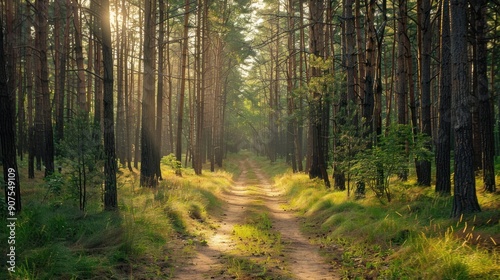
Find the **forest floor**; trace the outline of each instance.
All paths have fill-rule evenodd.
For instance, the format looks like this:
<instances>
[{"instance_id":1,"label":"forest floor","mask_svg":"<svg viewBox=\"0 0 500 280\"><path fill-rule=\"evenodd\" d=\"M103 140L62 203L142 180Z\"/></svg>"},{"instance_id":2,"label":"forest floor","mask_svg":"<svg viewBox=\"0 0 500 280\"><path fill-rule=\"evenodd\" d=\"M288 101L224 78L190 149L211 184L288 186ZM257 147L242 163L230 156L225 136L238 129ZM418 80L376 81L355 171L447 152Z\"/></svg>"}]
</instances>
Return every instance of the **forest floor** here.
<instances>
[{"instance_id":1,"label":"forest floor","mask_svg":"<svg viewBox=\"0 0 500 280\"><path fill-rule=\"evenodd\" d=\"M118 177L120 211L102 211L101 180L97 175L88 190L89 202L86 211L81 211L70 167L64 167L65 172L43 179L43 171L36 171L36 180L27 179L27 162L20 163L24 207L16 225L16 272L11 274L5 269L0 270L0 279L301 279L500 279L500 195L477 191L482 211L454 219L449 217L453 197L437 196L432 188L418 186L413 171L407 183L394 179L391 186L394 199L389 203L368 189L365 197L357 199L343 191L328 190L321 180L311 180L306 173L293 173L283 161L271 162L248 152L229 155L222 169L197 175L189 168L182 169L182 175L176 173L167 157L162 160L163 179L156 188L140 188L138 170L120 169ZM0 227L0 240L7 240L11 233L9 227ZM8 254L1 254L0 261L6 263Z\"/></svg>"},{"instance_id":2,"label":"forest floor","mask_svg":"<svg viewBox=\"0 0 500 280\"><path fill-rule=\"evenodd\" d=\"M294 213L287 209L286 203L282 193L271 184L270 180L257 163L251 159L246 158L239 161L239 168L242 172L235 180L234 184L220 196L224 204L222 213L217 218L218 226L205 233L206 242L197 246L195 254L181 259L174 272L174 279L292 279L341 279L331 265L326 264L319 254L318 246L310 244L309 239L300 232L300 221ZM264 238L259 230L264 232L270 239ZM262 220L268 220L263 227Z\"/></svg>"}]
</instances>

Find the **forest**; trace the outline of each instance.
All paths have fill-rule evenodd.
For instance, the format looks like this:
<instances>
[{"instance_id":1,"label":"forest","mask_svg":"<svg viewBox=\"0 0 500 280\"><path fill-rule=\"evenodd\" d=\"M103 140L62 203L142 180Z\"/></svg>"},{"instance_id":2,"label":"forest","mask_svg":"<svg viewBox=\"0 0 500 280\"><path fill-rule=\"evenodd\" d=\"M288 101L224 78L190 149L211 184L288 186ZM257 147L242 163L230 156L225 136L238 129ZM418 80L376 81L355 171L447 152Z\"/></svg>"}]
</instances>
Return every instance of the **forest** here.
<instances>
[{"instance_id":1,"label":"forest","mask_svg":"<svg viewBox=\"0 0 500 280\"><path fill-rule=\"evenodd\" d=\"M0 163L4 169L0 177L4 192L0 215L1 279L500 279L500 200L497 184L500 179L500 44L500 2L483 0L221 0L0 0Z\"/></svg>"}]
</instances>

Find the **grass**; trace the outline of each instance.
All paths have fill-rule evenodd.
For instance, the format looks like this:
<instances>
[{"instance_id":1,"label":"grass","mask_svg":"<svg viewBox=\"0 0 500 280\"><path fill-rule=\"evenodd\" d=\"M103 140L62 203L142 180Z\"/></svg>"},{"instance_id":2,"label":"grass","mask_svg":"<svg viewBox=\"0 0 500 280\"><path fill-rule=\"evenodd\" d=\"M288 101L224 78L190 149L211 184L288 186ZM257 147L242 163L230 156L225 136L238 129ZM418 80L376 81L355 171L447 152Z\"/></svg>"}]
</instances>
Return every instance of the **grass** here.
<instances>
[{"instance_id":1,"label":"grass","mask_svg":"<svg viewBox=\"0 0 500 280\"><path fill-rule=\"evenodd\" d=\"M245 216L246 218L244 223L234 226L233 231L233 239L236 244L236 249L232 255L226 256L228 269L228 272L238 279L289 279L290 277L285 266L285 261L282 257L282 252L283 246L281 238L281 234L273 229L271 220L263 207L253 207Z\"/></svg>"},{"instance_id":2,"label":"grass","mask_svg":"<svg viewBox=\"0 0 500 280\"><path fill-rule=\"evenodd\" d=\"M197 177L191 169L182 170L183 177L175 176L175 170L163 165L162 172L164 179L155 189L142 188L138 186L139 178L138 171L130 172L125 169L119 169L118 180L119 212L103 212L100 198L101 186L94 186L89 190L90 196L87 212L79 211L78 203L64 174L58 179L57 192L51 192L50 182L39 179L26 179L26 168L21 161L20 168L23 202L23 212L18 216L16 232L16 272L8 275L6 269L0 270L0 279L121 279L131 277L145 279L170 278L174 271L174 263L185 255L193 254L195 245L204 243L204 232L214 226L209 214L220 212L221 204L216 194L232 183L231 174L225 171L207 172ZM7 240L7 227L0 227L0 240ZM1 254L0 261L6 263L6 254ZM37 171L36 178L42 178L43 174Z\"/></svg>"},{"instance_id":3,"label":"grass","mask_svg":"<svg viewBox=\"0 0 500 280\"><path fill-rule=\"evenodd\" d=\"M357 200L347 197L346 192L338 192L327 190L320 181L309 180L308 175L287 173L276 179L277 186L286 189L290 207L299 211L304 219L303 231L312 237L314 243L319 244L326 259L343 272L345 279L362 278L403 279L500 279L500 257L498 243L500 236L500 202L497 195L478 192L480 203L483 207L483 212L468 216L464 216L458 220L449 218L453 198L436 196L431 188L418 187L411 183L394 181L393 188L394 200L390 203L382 203L368 192L366 199Z\"/></svg>"},{"instance_id":4,"label":"grass","mask_svg":"<svg viewBox=\"0 0 500 280\"><path fill-rule=\"evenodd\" d=\"M272 223L267 213L263 213L253 213L249 214L244 224L234 226L233 233L234 237L237 241L237 247L241 253L242 252L256 256L263 256L280 255L282 247L281 240L281 233L272 230Z\"/></svg>"},{"instance_id":5,"label":"grass","mask_svg":"<svg viewBox=\"0 0 500 280\"><path fill-rule=\"evenodd\" d=\"M306 174L292 174L289 168L281 161L273 163L244 151L224 162L226 171L206 172L197 177L191 169L183 169L181 178L170 167L162 166L163 180L156 189L139 188L139 171L119 170L118 182L119 200L119 212L102 212L101 185L96 185L89 189L89 203L86 212L80 211L66 175L47 181L42 180L43 172L36 172L36 179L26 179L27 169L25 162L19 164L23 198L23 211L18 217L16 228L16 272L8 275L6 269L0 270L0 279L122 279L131 277L148 279L169 278L175 273L174 267L184 256L195 254L196 246L206 244L205 235L215 226L212 217L221 213L223 205L216 195L232 183L232 178L242 172L237 164L240 160L249 158L259 163L260 167L288 197L286 209L296 209L303 219L303 231L319 247L326 260L335 266L346 279L365 278L396 279L500 279L500 201L497 194L477 193L483 212L455 219L449 218L453 198L435 196L433 189L416 186L414 176L407 183L392 180L393 202L384 204L368 190L366 198L357 200L343 192L327 191L320 180L310 180ZM257 200L246 215L247 219L234 228L233 236L237 243L237 250L226 254L224 259L228 272L238 279L290 279L287 264L281 253L283 247L280 234L274 230L262 202ZM246 170L250 183L259 181L254 170ZM7 240L8 227L0 227L0 240ZM249 192L256 193L259 189L249 185ZM6 254L1 254L0 261L6 263Z\"/></svg>"}]
</instances>

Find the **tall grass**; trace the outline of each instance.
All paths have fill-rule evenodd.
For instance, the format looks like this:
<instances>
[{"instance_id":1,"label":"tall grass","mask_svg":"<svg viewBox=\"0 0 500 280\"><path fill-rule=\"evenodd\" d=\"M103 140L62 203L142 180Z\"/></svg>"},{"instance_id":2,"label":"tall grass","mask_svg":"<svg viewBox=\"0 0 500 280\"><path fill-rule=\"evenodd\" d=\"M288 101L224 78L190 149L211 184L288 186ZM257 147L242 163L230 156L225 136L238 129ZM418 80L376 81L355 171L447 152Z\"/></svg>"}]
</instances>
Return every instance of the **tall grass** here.
<instances>
[{"instance_id":1,"label":"tall grass","mask_svg":"<svg viewBox=\"0 0 500 280\"><path fill-rule=\"evenodd\" d=\"M203 239L203 229L212 225L208 212L217 212L221 204L216 194L231 184L231 174L221 171L195 176L193 171L189 169L183 170L183 177L175 176L175 170L162 165L163 180L156 189L142 188L138 185L139 175L137 171L120 170L118 177L119 211L113 212L104 212L98 195L91 199L86 212L79 211L77 202L71 199L71 191L63 173L59 193L48 193L48 182L38 179L32 181L22 177L24 211L19 216L16 231L16 272L9 274L5 268L0 271L0 279L115 279L134 278L149 279L170 279L174 270L174 263L180 254L192 253L192 247ZM7 227L0 227L0 240L7 240ZM94 186L94 192L99 194L101 186ZM6 255L2 254L0 261L6 263Z\"/></svg>"},{"instance_id":2,"label":"tall grass","mask_svg":"<svg viewBox=\"0 0 500 280\"><path fill-rule=\"evenodd\" d=\"M286 190L290 206L300 212L305 219L303 230L312 237L313 242L319 244L326 259L343 271L344 278L420 279L500 279L500 255L497 243L500 236L500 202L497 196L478 192L480 203L487 206L483 207L483 212L456 220L449 217L451 209L452 197L437 197L432 189L419 187L406 183L394 182L394 202L383 204L373 196L369 195L364 199L358 200L347 197L346 192L337 192L325 189L321 182L309 180L308 175L287 173L276 179L276 185Z\"/></svg>"}]
</instances>

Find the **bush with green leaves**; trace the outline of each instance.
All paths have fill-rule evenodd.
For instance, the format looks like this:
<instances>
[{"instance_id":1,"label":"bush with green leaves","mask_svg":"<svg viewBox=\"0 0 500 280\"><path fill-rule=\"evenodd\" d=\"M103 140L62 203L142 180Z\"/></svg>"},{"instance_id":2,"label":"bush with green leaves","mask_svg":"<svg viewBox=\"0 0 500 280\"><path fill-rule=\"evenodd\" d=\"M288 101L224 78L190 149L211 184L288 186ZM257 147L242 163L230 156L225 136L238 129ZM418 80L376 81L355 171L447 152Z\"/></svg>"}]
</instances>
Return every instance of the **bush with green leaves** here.
<instances>
[{"instance_id":1,"label":"bush with green leaves","mask_svg":"<svg viewBox=\"0 0 500 280\"><path fill-rule=\"evenodd\" d=\"M169 154L168 156L164 156L161 160L161 163L172 168L175 172L176 175L181 176L182 176L182 163L176 159L175 155L173 154Z\"/></svg>"},{"instance_id":2,"label":"bush with green leaves","mask_svg":"<svg viewBox=\"0 0 500 280\"><path fill-rule=\"evenodd\" d=\"M95 137L99 135L99 126L93 123L85 113L80 113L68 122L65 132L65 137L58 146L59 158L64 165L64 169L68 168L69 171L63 173L68 175L68 181L71 187L70 190L72 197L79 201L80 210L84 211L87 203L89 190L94 194L101 194L100 188L88 189L92 186L96 187L101 185L103 179L102 174L103 159L102 154L102 146L99 137Z\"/></svg>"},{"instance_id":3,"label":"bush with green leaves","mask_svg":"<svg viewBox=\"0 0 500 280\"><path fill-rule=\"evenodd\" d=\"M362 153L358 153L351 169L354 175L358 180L363 181L381 198L385 195L388 201L391 202L390 180L392 177L406 171L410 162L416 160L430 160L432 157L432 152L426 146L429 141L429 137L420 133L414 134L411 126L398 124L388 127L385 134L380 136L376 145Z\"/></svg>"},{"instance_id":4,"label":"bush with green leaves","mask_svg":"<svg viewBox=\"0 0 500 280\"><path fill-rule=\"evenodd\" d=\"M368 146L370 138L369 137L368 128L365 124L364 119L357 122L358 116L356 109L357 104L349 103L347 106L340 109L335 118L336 127L336 131L334 131L334 138L336 142L335 149L333 156L334 167L336 171L346 175L348 197L350 194L351 186L351 182L354 176L354 167L357 161L357 154L365 152ZM364 183L358 180L357 185L362 184ZM355 188L358 192L362 188ZM360 196L364 195L364 190L363 193L359 194Z\"/></svg>"}]
</instances>

